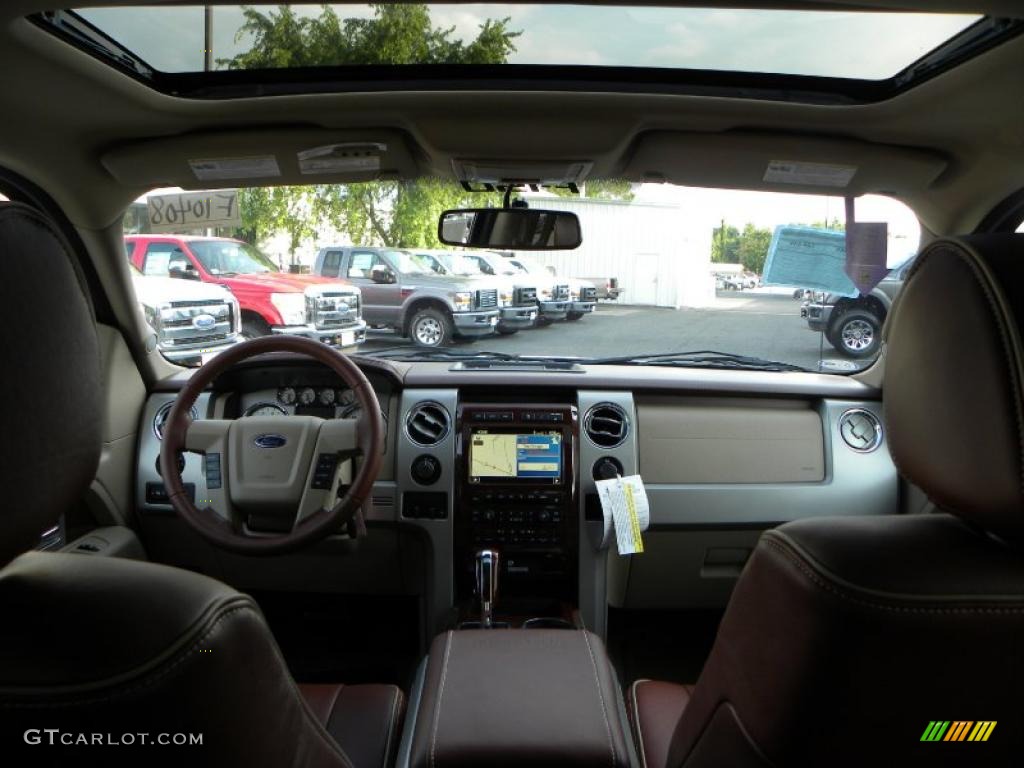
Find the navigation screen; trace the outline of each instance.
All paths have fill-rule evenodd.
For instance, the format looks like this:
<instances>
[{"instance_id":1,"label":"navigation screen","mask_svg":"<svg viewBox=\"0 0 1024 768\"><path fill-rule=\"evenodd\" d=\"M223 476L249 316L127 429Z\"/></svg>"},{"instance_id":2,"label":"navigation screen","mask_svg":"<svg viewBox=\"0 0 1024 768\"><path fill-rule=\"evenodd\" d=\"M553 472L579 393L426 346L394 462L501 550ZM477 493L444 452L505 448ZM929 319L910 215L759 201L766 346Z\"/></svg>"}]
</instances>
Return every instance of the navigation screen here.
<instances>
[{"instance_id":1,"label":"navigation screen","mask_svg":"<svg viewBox=\"0 0 1024 768\"><path fill-rule=\"evenodd\" d=\"M561 446L562 436L561 432L515 433L492 433L476 429L471 435L470 468L471 480L504 478L546 480L557 482L561 476L562 454Z\"/></svg>"}]
</instances>

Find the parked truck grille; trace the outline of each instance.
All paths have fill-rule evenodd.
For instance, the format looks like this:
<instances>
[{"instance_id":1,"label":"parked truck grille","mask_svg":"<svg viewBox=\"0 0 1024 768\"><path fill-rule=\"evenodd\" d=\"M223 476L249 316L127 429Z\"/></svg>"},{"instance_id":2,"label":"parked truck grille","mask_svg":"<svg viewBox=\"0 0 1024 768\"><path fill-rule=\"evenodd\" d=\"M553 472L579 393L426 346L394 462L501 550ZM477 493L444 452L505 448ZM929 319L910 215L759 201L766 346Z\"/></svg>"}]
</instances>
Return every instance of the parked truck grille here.
<instances>
[{"instance_id":1,"label":"parked truck grille","mask_svg":"<svg viewBox=\"0 0 1024 768\"><path fill-rule=\"evenodd\" d=\"M481 289L476 292L476 309L489 309L498 307L498 294L497 289Z\"/></svg>"},{"instance_id":2,"label":"parked truck grille","mask_svg":"<svg viewBox=\"0 0 1024 768\"><path fill-rule=\"evenodd\" d=\"M557 285L553 291L553 298L557 301L565 301L570 299L570 290L568 285Z\"/></svg>"},{"instance_id":3,"label":"parked truck grille","mask_svg":"<svg viewBox=\"0 0 1024 768\"><path fill-rule=\"evenodd\" d=\"M206 345L222 341L230 337L238 330L234 328L234 313L231 303L218 299L195 301L172 301L160 310L160 342L175 346Z\"/></svg>"},{"instance_id":4,"label":"parked truck grille","mask_svg":"<svg viewBox=\"0 0 1024 768\"><path fill-rule=\"evenodd\" d=\"M534 304L536 301L537 293L535 288L516 288L514 294L514 305L518 306Z\"/></svg>"},{"instance_id":5,"label":"parked truck grille","mask_svg":"<svg viewBox=\"0 0 1024 768\"><path fill-rule=\"evenodd\" d=\"M583 287L581 290L581 301L596 301L597 297L597 291L596 287Z\"/></svg>"},{"instance_id":6,"label":"parked truck grille","mask_svg":"<svg viewBox=\"0 0 1024 768\"><path fill-rule=\"evenodd\" d=\"M306 321L318 329L342 328L351 325L359 320L360 314L360 300L358 294L347 292L331 292L306 295Z\"/></svg>"}]
</instances>

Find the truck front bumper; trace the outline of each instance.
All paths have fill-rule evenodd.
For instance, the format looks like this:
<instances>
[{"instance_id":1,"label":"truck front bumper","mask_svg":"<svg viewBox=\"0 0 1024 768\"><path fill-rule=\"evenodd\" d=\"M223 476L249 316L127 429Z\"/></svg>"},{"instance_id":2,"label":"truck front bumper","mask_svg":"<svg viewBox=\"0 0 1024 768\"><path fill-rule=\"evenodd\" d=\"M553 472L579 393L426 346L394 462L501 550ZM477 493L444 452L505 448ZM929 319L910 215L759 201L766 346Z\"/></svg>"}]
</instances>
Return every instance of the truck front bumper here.
<instances>
[{"instance_id":1,"label":"truck front bumper","mask_svg":"<svg viewBox=\"0 0 1024 768\"><path fill-rule=\"evenodd\" d=\"M208 345L198 345L189 347L158 345L158 350L166 359L179 365L192 366L198 366L213 356L240 343L243 339L239 335L227 340Z\"/></svg>"},{"instance_id":2,"label":"truck front bumper","mask_svg":"<svg viewBox=\"0 0 1024 768\"><path fill-rule=\"evenodd\" d=\"M499 310L493 310L452 313L456 334L460 336L485 336L493 334L499 321Z\"/></svg>"},{"instance_id":3,"label":"truck front bumper","mask_svg":"<svg viewBox=\"0 0 1024 768\"><path fill-rule=\"evenodd\" d=\"M277 326L271 328L272 334L299 336L321 342L343 351L354 349L360 344L364 342L366 337L366 323L361 320L356 323L342 327L332 328L317 328L311 325Z\"/></svg>"},{"instance_id":4,"label":"truck front bumper","mask_svg":"<svg viewBox=\"0 0 1024 768\"><path fill-rule=\"evenodd\" d=\"M808 328L816 333L825 330L828 326L829 320L834 306L813 302L804 302L801 306L801 317L807 320Z\"/></svg>"},{"instance_id":5,"label":"truck front bumper","mask_svg":"<svg viewBox=\"0 0 1024 768\"><path fill-rule=\"evenodd\" d=\"M540 317L546 320L559 320L564 319L570 310L571 302L567 300L562 300L558 301L543 301L539 302Z\"/></svg>"},{"instance_id":6,"label":"truck front bumper","mask_svg":"<svg viewBox=\"0 0 1024 768\"><path fill-rule=\"evenodd\" d=\"M571 303L569 311L573 313L584 314L593 312L597 303L596 301L575 301Z\"/></svg>"},{"instance_id":7,"label":"truck front bumper","mask_svg":"<svg viewBox=\"0 0 1024 768\"><path fill-rule=\"evenodd\" d=\"M500 310L500 315L498 324L498 328L502 330L519 330L531 327L536 323L539 310L536 304L529 304L529 305L514 307L505 307Z\"/></svg>"}]
</instances>

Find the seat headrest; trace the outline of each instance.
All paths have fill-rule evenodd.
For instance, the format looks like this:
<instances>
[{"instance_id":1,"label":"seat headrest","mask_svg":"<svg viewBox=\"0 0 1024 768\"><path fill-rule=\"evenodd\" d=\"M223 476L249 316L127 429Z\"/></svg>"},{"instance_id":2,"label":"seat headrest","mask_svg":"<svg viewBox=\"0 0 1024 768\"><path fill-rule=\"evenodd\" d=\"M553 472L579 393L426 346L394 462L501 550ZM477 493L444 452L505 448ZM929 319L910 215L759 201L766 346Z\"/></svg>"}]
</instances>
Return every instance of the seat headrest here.
<instances>
[{"instance_id":1,"label":"seat headrest","mask_svg":"<svg viewBox=\"0 0 1024 768\"><path fill-rule=\"evenodd\" d=\"M0 454L0 481L4 490L0 506L0 568L18 554L39 544L41 533L56 524L61 514L71 509L95 476L102 436L102 390L97 335L92 309L66 242L54 224L37 210L21 204L1 202L0 207L0 346L5 367L0 376L0 399L5 409Z\"/></svg>"},{"instance_id":2,"label":"seat headrest","mask_svg":"<svg viewBox=\"0 0 1024 768\"><path fill-rule=\"evenodd\" d=\"M941 508L1017 544L1024 544L1024 352L1021 335L1024 295L1024 235L1005 234L936 240L924 248L909 272L889 320L883 391L885 419L891 453L901 474L920 487Z\"/></svg>"}]
</instances>

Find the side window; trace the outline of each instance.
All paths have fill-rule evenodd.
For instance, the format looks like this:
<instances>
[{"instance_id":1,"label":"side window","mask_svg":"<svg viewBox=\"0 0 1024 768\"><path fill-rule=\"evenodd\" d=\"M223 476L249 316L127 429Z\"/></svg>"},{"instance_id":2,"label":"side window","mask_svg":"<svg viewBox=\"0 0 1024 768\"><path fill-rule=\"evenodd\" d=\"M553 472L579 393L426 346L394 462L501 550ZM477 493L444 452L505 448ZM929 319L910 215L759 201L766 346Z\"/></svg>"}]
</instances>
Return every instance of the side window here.
<instances>
[{"instance_id":1,"label":"side window","mask_svg":"<svg viewBox=\"0 0 1024 768\"><path fill-rule=\"evenodd\" d=\"M1024 233L1024 221L1022 221L1015 231L1017 233Z\"/></svg>"},{"instance_id":2,"label":"side window","mask_svg":"<svg viewBox=\"0 0 1024 768\"><path fill-rule=\"evenodd\" d=\"M382 260L376 253L359 251L360 252L353 252L347 275L350 278L369 278L371 271L375 266L383 264Z\"/></svg>"},{"instance_id":3,"label":"side window","mask_svg":"<svg viewBox=\"0 0 1024 768\"><path fill-rule=\"evenodd\" d=\"M143 261L142 270L143 274L149 276L170 276L169 264L173 260L187 260L182 250L176 245L172 243L151 243L147 248Z\"/></svg>"},{"instance_id":4,"label":"side window","mask_svg":"<svg viewBox=\"0 0 1024 768\"><path fill-rule=\"evenodd\" d=\"M342 251L328 251L325 256L321 269L321 274L327 276L338 276L340 273Z\"/></svg>"},{"instance_id":5,"label":"side window","mask_svg":"<svg viewBox=\"0 0 1024 768\"><path fill-rule=\"evenodd\" d=\"M124 241L125 255L130 262L135 250L135 243L132 241Z\"/></svg>"},{"instance_id":6,"label":"side window","mask_svg":"<svg viewBox=\"0 0 1024 768\"><path fill-rule=\"evenodd\" d=\"M466 257L472 260L485 275L494 275L494 271L490 265L482 258L476 255L466 254Z\"/></svg>"}]
</instances>

